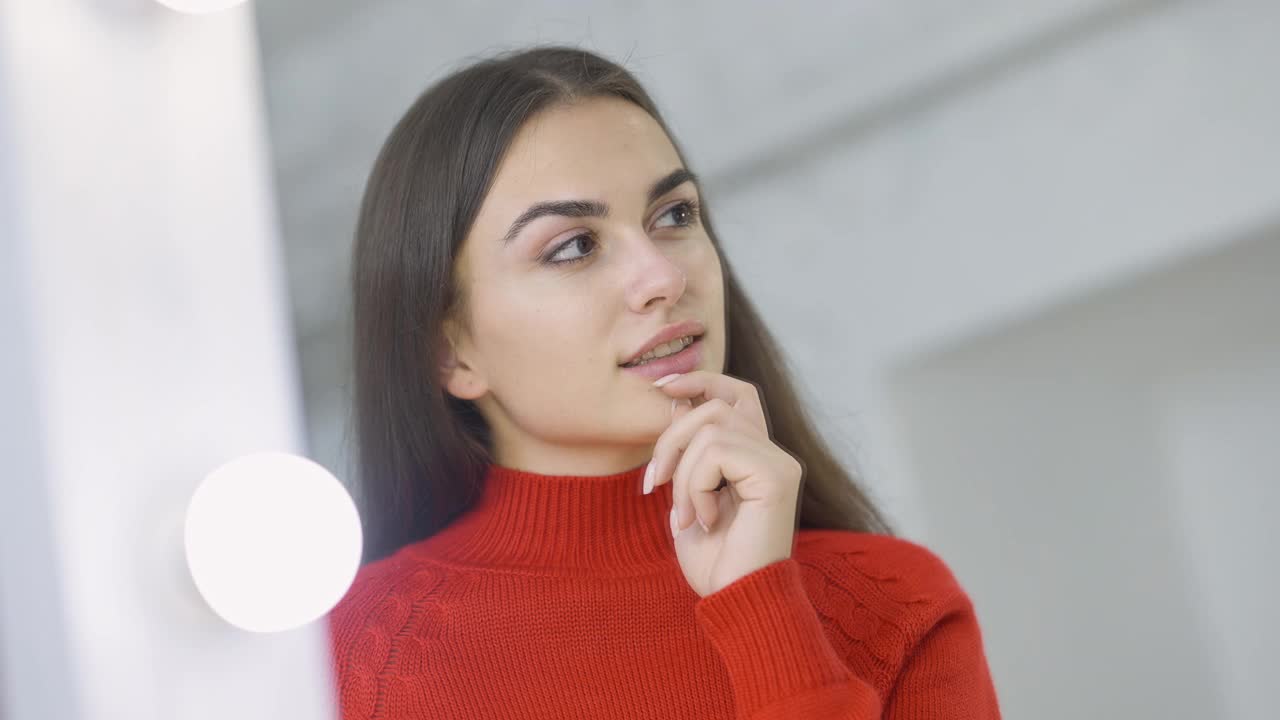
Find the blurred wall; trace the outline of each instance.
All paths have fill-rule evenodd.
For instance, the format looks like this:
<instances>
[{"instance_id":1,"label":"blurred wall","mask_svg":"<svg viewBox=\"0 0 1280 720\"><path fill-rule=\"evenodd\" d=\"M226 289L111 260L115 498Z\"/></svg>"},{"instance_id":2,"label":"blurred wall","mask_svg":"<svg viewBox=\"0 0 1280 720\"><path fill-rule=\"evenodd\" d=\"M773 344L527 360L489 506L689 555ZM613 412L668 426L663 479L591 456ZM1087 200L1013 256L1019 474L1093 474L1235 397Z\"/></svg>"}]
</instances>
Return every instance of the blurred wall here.
<instances>
[{"instance_id":1,"label":"blurred wall","mask_svg":"<svg viewBox=\"0 0 1280 720\"><path fill-rule=\"evenodd\" d=\"M1064 305L923 356L893 373L896 407L930 517L929 535L967 581L982 616L993 668L1011 707L1034 707L1042 716L1271 718L1276 710L1270 687L1280 668L1271 650L1280 642L1280 626L1264 606L1280 589L1271 509L1280 501L1274 427L1280 426L1280 338L1274 321L1280 304L1280 224Z\"/></svg>"},{"instance_id":2,"label":"blurred wall","mask_svg":"<svg viewBox=\"0 0 1280 720\"><path fill-rule=\"evenodd\" d=\"M1275 554L1256 504L1274 498L1275 461L1258 427L1276 427L1275 376L1263 360L1275 338L1276 225L1280 215L1280 52L1273 40L1280 7L1264 0L820 3L745 8L733 2L640 3L603 11L560 2L454 7L399 0L361 3L258 4L274 155L311 438L317 459L346 476L347 258L364 176L390 126L431 81L469 58L540 40L575 42L622 60L649 86L705 183L727 251L792 360L832 441L863 474L906 536L928 543L948 561L974 597L1007 717L1272 717L1277 709L1265 690L1276 665L1260 649L1276 640L1278 621L1246 597L1275 597L1276 581L1265 560ZM1209 471L1231 476L1220 483L1195 482ZM1087 349L1091 370L1066 363ZM1216 352L1189 356L1183 350L1205 346Z\"/></svg>"}]
</instances>

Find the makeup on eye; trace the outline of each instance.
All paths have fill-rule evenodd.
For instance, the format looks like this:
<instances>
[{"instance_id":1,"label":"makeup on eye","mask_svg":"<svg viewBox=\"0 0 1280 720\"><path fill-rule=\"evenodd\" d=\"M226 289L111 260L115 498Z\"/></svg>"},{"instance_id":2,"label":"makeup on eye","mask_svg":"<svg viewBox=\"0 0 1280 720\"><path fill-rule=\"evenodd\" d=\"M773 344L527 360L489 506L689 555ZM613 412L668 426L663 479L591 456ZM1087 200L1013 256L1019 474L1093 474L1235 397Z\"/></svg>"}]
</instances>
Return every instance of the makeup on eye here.
<instances>
[{"instance_id":1,"label":"makeup on eye","mask_svg":"<svg viewBox=\"0 0 1280 720\"><path fill-rule=\"evenodd\" d=\"M595 232L587 231L579 234L558 245L550 252L542 256L539 260L540 264L556 266L561 265L569 265L584 261L589 258L591 254L585 254L566 260L551 260L568 247L584 239L588 239L596 244ZM678 221L673 225L669 225L654 227L658 230L674 227L679 228L687 228L695 226L700 218L700 207L697 200L692 198L679 201L658 216L659 220L677 210L684 209L686 218L683 222Z\"/></svg>"}]
</instances>

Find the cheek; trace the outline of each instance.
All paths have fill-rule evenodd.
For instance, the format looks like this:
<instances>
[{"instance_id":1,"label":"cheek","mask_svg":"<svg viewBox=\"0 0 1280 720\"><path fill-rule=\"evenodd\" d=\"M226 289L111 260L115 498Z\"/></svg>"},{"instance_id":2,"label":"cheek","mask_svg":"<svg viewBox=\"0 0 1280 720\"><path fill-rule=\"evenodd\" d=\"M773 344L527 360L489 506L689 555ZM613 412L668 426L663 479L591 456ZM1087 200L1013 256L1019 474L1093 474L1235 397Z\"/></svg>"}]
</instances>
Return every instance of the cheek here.
<instances>
[{"instance_id":1,"label":"cheek","mask_svg":"<svg viewBox=\"0 0 1280 720\"><path fill-rule=\"evenodd\" d=\"M701 242L696 244L690 259L701 269L707 273L718 275L720 271L720 265L719 254L709 236L702 234Z\"/></svg>"},{"instance_id":2,"label":"cheek","mask_svg":"<svg viewBox=\"0 0 1280 720\"><path fill-rule=\"evenodd\" d=\"M502 330L507 353L498 355L499 362L507 362L520 369L510 374L529 382L590 384L590 368L611 363L613 348L609 347L607 330L600 327L600 320L589 310L594 305L578 298L559 302L525 306L510 313Z\"/></svg>"},{"instance_id":3,"label":"cheek","mask_svg":"<svg viewBox=\"0 0 1280 720\"><path fill-rule=\"evenodd\" d=\"M689 270L691 283L695 280L699 295L703 297L708 304L715 302L722 302L723 290L723 281L722 268L719 255L708 239L705 246L692 257ZM707 310L713 309L708 305Z\"/></svg>"}]
</instances>

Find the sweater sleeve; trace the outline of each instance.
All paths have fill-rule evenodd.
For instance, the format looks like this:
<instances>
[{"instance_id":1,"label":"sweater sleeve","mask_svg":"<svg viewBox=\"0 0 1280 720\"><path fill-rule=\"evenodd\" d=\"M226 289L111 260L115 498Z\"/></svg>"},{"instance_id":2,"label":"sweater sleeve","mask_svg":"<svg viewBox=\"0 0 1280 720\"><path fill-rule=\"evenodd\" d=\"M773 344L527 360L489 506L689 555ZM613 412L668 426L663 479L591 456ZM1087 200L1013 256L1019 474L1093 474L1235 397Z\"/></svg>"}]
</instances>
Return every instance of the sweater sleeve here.
<instances>
[{"instance_id":1,"label":"sweater sleeve","mask_svg":"<svg viewBox=\"0 0 1280 720\"><path fill-rule=\"evenodd\" d=\"M872 681L855 673L828 640L820 618L805 591L798 562L789 558L767 566L698 601L694 613L724 661L733 686L738 720L868 720L886 718L893 720L994 719L999 717L972 606L961 592L954 602L936 605L936 620L926 620L929 630L911 647L888 698L882 698Z\"/></svg>"},{"instance_id":2,"label":"sweater sleeve","mask_svg":"<svg viewBox=\"0 0 1280 720\"><path fill-rule=\"evenodd\" d=\"M873 686L851 673L828 640L816 612L807 597L796 560L788 558L766 566L701 599L695 605L695 615L724 662L733 688L738 720L770 720L788 718L799 720L878 720L881 716L881 700Z\"/></svg>"},{"instance_id":3,"label":"sweater sleeve","mask_svg":"<svg viewBox=\"0 0 1280 720\"><path fill-rule=\"evenodd\" d=\"M962 591L951 598L937 622L932 625L907 659L888 698L884 717L888 720L916 720L922 718L946 720L999 720L1000 714L996 694L985 656L981 634L972 603Z\"/></svg>"}]
</instances>

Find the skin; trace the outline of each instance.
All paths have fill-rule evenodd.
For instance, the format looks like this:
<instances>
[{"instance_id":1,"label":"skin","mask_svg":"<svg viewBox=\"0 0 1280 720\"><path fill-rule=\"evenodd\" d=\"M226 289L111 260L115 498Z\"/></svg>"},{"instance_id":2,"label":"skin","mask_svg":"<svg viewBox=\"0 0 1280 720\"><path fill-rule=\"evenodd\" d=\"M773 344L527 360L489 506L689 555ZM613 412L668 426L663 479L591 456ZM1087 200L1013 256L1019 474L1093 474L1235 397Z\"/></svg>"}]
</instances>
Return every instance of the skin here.
<instances>
[{"instance_id":1,"label":"skin","mask_svg":"<svg viewBox=\"0 0 1280 720\"><path fill-rule=\"evenodd\" d=\"M648 464L645 491L672 482L671 522L676 556L689 586L703 598L791 554L802 465L769 439L758 387L723 373L725 351L723 277L719 255L688 202L699 200L694 182L686 181L650 201L650 187L683 165L662 128L639 107L618 99L594 99L550 108L531 119L516 136L457 258L461 285L471 303L470 317L445 319L449 346L441 366L442 382L451 395L474 401L492 429L497 464L549 475L610 475ZM652 380L619 367L661 327L683 320L699 320L706 328L701 365L656 388ZM514 221L536 202L592 199L609 205L607 217L541 216L523 227L509 243L503 243ZM549 265L544 262L585 256L584 262Z\"/></svg>"},{"instance_id":2,"label":"skin","mask_svg":"<svg viewBox=\"0 0 1280 720\"><path fill-rule=\"evenodd\" d=\"M462 248L455 269L471 304L471 318L445 320L449 346L441 366L443 387L453 396L474 401L493 431L495 461L501 465L545 474L600 475L619 473L651 461L657 439L672 424L672 399L648 379L623 370L618 365L664 325L696 319L706 326L700 370L723 373L725 350L723 279L719 255L702 225L681 201L700 200L695 182L686 182L649 203L649 186L684 165L663 129L640 107L616 98L594 98L548 108L529 120L514 139ZM609 205L608 217L542 217L525 226L509 245L502 242L514 220L537 201L598 200ZM559 261L587 255L582 263L543 265L539 259L552 254ZM590 238L563 245L586 232Z\"/></svg>"}]
</instances>

